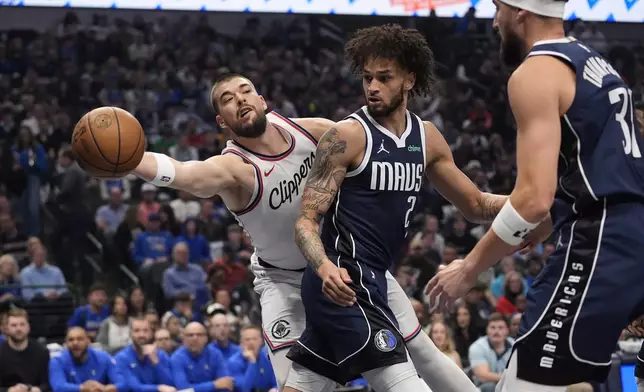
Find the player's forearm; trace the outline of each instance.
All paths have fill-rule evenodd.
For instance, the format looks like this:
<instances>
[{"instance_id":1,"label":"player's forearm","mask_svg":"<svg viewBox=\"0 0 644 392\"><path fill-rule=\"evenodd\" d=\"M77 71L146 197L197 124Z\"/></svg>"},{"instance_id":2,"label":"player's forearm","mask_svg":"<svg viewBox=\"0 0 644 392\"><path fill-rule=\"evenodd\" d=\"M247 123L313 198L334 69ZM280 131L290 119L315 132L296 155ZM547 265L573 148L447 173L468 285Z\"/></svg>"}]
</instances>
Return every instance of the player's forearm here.
<instances>
[{"instance_id":1,"label":"player's forearm","mask_svg":"<svg viewBox=\"0 0 644 392\"><path fill-rule=\"evenodd\" d=\"M492 221L503 207L509 196L492 194L491 193L481 192L477 201L477 203L471 218L476 223L484 223Z\"/></svg>"},{"instance_id":2,"label":"player's forearm","mask_svg":"<svg viewBox=\"0 0 644 392\"><path fill-rule=\"evenodd\" d=\"M141 162L133 172L136 175L146 181L157 185L166 186L174 189L186 191L195 195L202 197L212 196L217 190L208 188L206 180L214 181L217 173L213 173L209 176L204 173L205 169L199 168L199 165L205 165L205 163L200 161L180 162L166 155L146 152ZM160 162L166 162L165 165L171 164L171 167L162 167L158 166ZM185 169L191 167L189 171Z\"/></svg>"},{"instance_id":3,"label":"player's forearm","mask_svg":"<svg viewBox=\"0 0 644 392\"><path fill-rule=\"evenodd\" d=\"M301 215L296 222L294 235L294 239L296 244L305 258L309 263L313 269L317 271L324 262L328 260L320 237L319 228L319 223L313 219L305 215Z\"/></svg>"}]
</instances>

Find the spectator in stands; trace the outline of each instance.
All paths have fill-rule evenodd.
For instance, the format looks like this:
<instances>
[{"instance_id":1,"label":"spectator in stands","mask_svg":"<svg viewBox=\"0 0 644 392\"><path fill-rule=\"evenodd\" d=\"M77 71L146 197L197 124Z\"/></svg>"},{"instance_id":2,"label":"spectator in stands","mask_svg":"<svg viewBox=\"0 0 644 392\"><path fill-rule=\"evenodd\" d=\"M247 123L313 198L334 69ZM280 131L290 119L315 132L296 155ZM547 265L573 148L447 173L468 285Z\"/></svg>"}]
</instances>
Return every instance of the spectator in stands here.
<instances>
[{"instance_id":1,"label":"spectator in stands","mask_svg":"<svg viewBox=\"0 0 644 392\"><path fill-rule=\"evenodd\" d=\"M66 282L62 272L57 266L51 265L46 261L46 252L44 247L40 241L32 242L30 250L31 263L20 272L20 280L22 287L22 297L29 301L37 298L44 298L48 300L55 300L67 292Z\"/></svg>"},{"instance_id":2,"label":"spectator in stands","mask_svg":"<svg viewBox=\"0 0 644 392\"><path fill-rule=\"evenodd\" d=\"M137 219L137 206L129 206L125 214L124 220L118 227L113 239L114 244L118 259L128 266L132 267L136 266L130 247L137 235L143 231L144 227Z\"/></svg>"},{"instance_id":3,"label":"spectator in stands","mask_svg":"<svg viewBox=\"0 0 644 392\"><path fill-rule=\"evenodd\" d=\"M215 213L212 199L201 199L201 205L200 212L197 218L197 223L198 231L203 234L207 241L211 242L224 240L225 234L225 223L221 217Z\"/></svg>"},{"instance_id":4,"label":"spectator in stands","mask_svg":"<svg viewBox=\"0 0 644 392\"><path fill-rule=\"evenodd\" d=\"M117 187L110 188L110 195L108 203L98 208L95 218L95 222L98 229L104 234L110 236L114 235L124 219L129 206L123 202L122 190Z\"/></svg>"},{"instance_id":5,"label":"spectator in stands","mask_svg":"<svg viewBox=\"0 0 644 392\"><path fill-rule=\"evenodd\" d=\"M164 328L159 328L154 334L154 343L157 348L163 351L168 354L172 354L178 346L176 342L172 338L169 331Z\"/></svg>"},{"instance_id":6,"label":"spectator in stands","mask_svg":"<svg viewBox=\"0 0 644 392\"><path fill-rule=\"evenodd\" d=\"M542 256L538 254L532 254L528 260L527 265L526 271L525 282L528 288L531 286L534 280L541 271L543 267L543 260L544 260Z\"/></svg>"},{"instance_id":7,"label":"spectator in stands","mask_svg":"<svg viewBox=\"0 0 644 392\"><path fill-rule=\"evenodd\" d=\"M194 196L187 192L183 191L178 191L178 198L170 202L170 206L171 206L174 212L175 217L179 223L183 223L189 218L194 218L198 216L200 212L201 206L198 202L194 200Z\"/></svg>"},{"instance_id":8,"label":"spectator in stands","mask_svg":"<svg viewBox=\"0 0 644 392\"><path fill-rule=\"evenodd\" d=\"M231 326L225 313L220 312L215 314L210 318L209 331L211 341L210 345L221 352L226 360L228 360L235 355L240 352L240 347L231 340Z\"/></svg>"},{"instance_id":9,"label":"spectator in stands","mask_svg":"<svg viewBox=\"0 0 644 392\"><path fill-rule=\"evenodd\" d=\"M6 331L6 313L0 313L0 343L6 341L6 335L5 337Z\"/></svg>"},{"instance_id":10,"label":"spectator in stands","mask_svg":"<svg viewBox=\"0 0 644 392\"><path fill-rule=\"evenodd\" d=\"M170 311L169 311L164 314L161 321L162 328L167 329L173 342L176 344L181 344L182 340L182 336L183 328L180 318Z\"/></svg>"},{"instance_id":11,"label":"spectator in stands","mask_svg":"<svg viewBox=\"0 0 644 392\"><path fill-rule=\"evenodd\" d=\"M444 249L442 255L442 264L447 265L451 264L450 263L458 258L458 252L456 246L452 244L447 244Z\"/></svg>"},{"instance_id":12,"label":"spectator in stands","mask_svg":"<svg viewBox=\"0 0 644 392\"><path fill-rule=\"evenodd\" d=\"M237 261L239 253L246 251L252 253L252 249L245 243L243 230L239 224L230 224L227 229L227 240L224 247L224 252L228 261L232 262Z\"/></svg>"},{"instance_id":13,"label":"spectator in stands","mask_svg":"<svg viewBox=\"0 0 644 392\"><path fill-rule=\"evenodd\" d=\"M464 217L460 214L456 214L453 218L451 224L451 229L445 237L446 242L455 246L459 255L465 255L469 253L477 243L477 240L471 235L467 229L467 223Z\"/></svg>"},{"instance_id":14,"label":"spectator in stands","mask_svg":"<svg viewBox=\"0 0 644 392\"><path fill-rule=\"evenodd\" d=\"M481 331L473 321L468 307L465 303L461 303L456 306L453 323L453 333L456 350L466 367L469 362L468 354L470 345L481 336Z\"/></svg>"},{"instance_id":15,"label":"spectator in stands","mask_svg":"<svg viewBox=\"0 0 644 392\"><path fill-rule=\"evenodd\" d=\"M261 390L271 392L278 392L277 382L265 346L263 347L262 329L258 326L252 325L243 328L241 331L240 342L241 350L231 357L227 359L229 368L234 380L235 392L250 392L254 390Z\"/></svg>"},{"instance_id":16,"label":"spectator in stands","mask_svg":"<svg viewBox=\"0 0 644 392\"><path fill-rule=\"evenodd\" d=\"M435 322L432 323L429 336L439 350L450 358L461 368L463 368L461 357L455 349L455 344L450 330L444 322Z\"/></svg>"},{"instance_id":17,"label":"spectator in stands","mask_svg":"<svg viewBox=\"0 0 644 392\"><path fill-rule=\"evenodd\" d=\"M133 253L133 258L138 265L143 269L148 268L155 263L167 261L173 241L173 237L169 232L160 230L161 220L159 213L151 213L148 218L148 223L145 231L137 235L134 242Z\"/></svg>"},{"instance_id":18,"label":"spectator in stands","mask_svg":"<svg viewBox=\"0 0 644 392\"><path fill-rule=\"evenodd\" d=\"M52 240L53 247L52 251L58 264L68 277L73 276L72 271L79 266L84 281L91 281L88 263L82 261L82 256L84 251L83 247L85 236L90 227L87 216L88 210L86 205L87 197L86 184L88 176L77 164L71 148L64 148L59 155L59 165L63 171L58 178L58 184L55 202L58 207L56 213L56 228Z\"/></svg>"},{"instance_id":19,"label":"spectator in stands","mask_svg":"<svg viewBox=\"0 0 644 392\"><path fill-rule=\"evenodd\" d=\"M10 254L5 254L0 257L0 303L5 302L12 302L20 298L21 294L20 283L18 272L19 270L18 265L14 257Z\"/></svg>"},{"instance_id":20,"label":"spectator in stands","mask_svg":"<svg viewBox=\"0 0 644 392\"><path fill-rule=\"evenodd\" d=\"M0 344L0 390L10 392L45 392L50 391L48 370L49 360L49 351L36 341L29 339L30 327L27 313L24 309L14 308L7 313L6 320L6 330L7 340Z\"/></svg>"},{"instance_id":21,"label":"spectator in stands","mask_svg":"<svg viewBox=\"0 0 644 392\"><path fill-rule=\"evenodd\" d=\"M494 392L497 384L500 380L510 358L513 340L508 337L509 330L507 321L504 316L498 313L494 313L488 318L487 334L474 342L469 349L469 359L473 374L481 392Z\"/></svg>"},{"instance_id":22,"label":"spectator in stands","mask_svg":"<svg viewBox=\"0 0 644 392\"><path fill-rule=\"evenodd\" d=\"M100 326L103 321L109 317L110 313L110 309L107 303L107 296L105 286L100 283L94 283L89 289L87 298L88 304L77 307L68 323L68 327L78 327L82 328L90 339L95 340Z\"/></svg>"},{"instance_id":23,"label":"spectator in stands","mask_svg":"<svg viewBox=\"0 0 644 392\"><path fill-rule=\"evenodd\" d=\"M189 249L189 262L195 264L205 267L211 262L210 251L210 245L204 236L199 232L196 218L188 218L183 225L183 230L181 235L177 237L176 242L183 242L187 244Z\"/></svg>"},{"instance_id":24,"label":"spectator in stands","mask_svg":"<svg viewBox=\"0 0 644 392\"><path fill-rule=\"evenodd\" d=\"M522 313L516 313L511 316L510 321L510 328L509 337L515 339L518 337L518 332L522 315Z\"/></svg>"},{"instance_id":25,"label":"spectator in stands","mask_svg":"<svg viewBox=\"0 0 644 392\"><path fill-rule=\"evenodd\" d=\"M413 240L421 240L426 237L431 238L431 247L440 254L442 254L444 250L445 246L445 239L439 232L439 223L437 217L433 215L427 215L425 218L423 230L417 233Z\"/></svg>"},{"instance_id":26,"label":"spectator in stands","mask_svg":"<svg viewBox=\"0 0 644 392\"><path fill-rule=\"evenodd\" d=\"M62 351L60 355L51 359L49 366L49 378L53 392L86 391L127 392L127 385L124 378L118 370L114 359L106 352L90 347L90 340L85 330L79 327L73 327L68 330L66 338L66 349Z\"/></svg>"},{"instance_id":27,"label":"spectator in stands","mask_svg":"<svg viewBox=\"0 0 644 392\"><path fill-rule=\"evenodd\" d=\"M111 298L109 308L112 314L104 320L101 324L95 341L100 344L102 349L113 355L126 346L131 343L131 321L128 313L127 302L126 298L121 295L116 295Z\"/></svg>"},{"instance_id":28,"label":"spectator in stands","mask_svg":"<svg viewBox=\"0 0 644 392\"><path fill-rule=\"evenodd\" d=\"M186 242L179 242L174 245L172 252L174 264L166 270L163 275L163 291L166 298L173 298L182 293L189 293L194 300L200 293L207 291L205 284L206 280L206 274L202 267L198 265L189 263L190 254L190 250Z\"/></svg>"},{"instance_id":29,"label":"spectator in stands","mask_svg":"<svg viewBox=\"0 0 644 392\"><path fill-rule=\"evenodd\" d=\"M504 294L498 299L496 307L496 312L500 313L506 316L509 316L519 311L517 306L525 290L524 281L519 273L515 271L511 271L505 275L504 290Z\"/></svg>"},{"instance_id":30,"label":"spectator in stands","mask_svg":"<svg viewBox=\"0 0 644 392\"><path fill-rule=\"evenodd\" d=\"M177 236L181 234L181 225L175 216L174 211L171 206L167 204L163 204L160 209L161 223L161 230L170 232L173 236Z\"/></svg>"},{"instance_id":31,"label":"spectator in stands","mask_svg":"<svg viewBox=\"0 0 644 392\"><path fill-rule=\"evenodd\" d=\"M169 148L168 152L169 156L180 162L199 160L198 150L194 147L189 145L189 140L187 135L182 134L179 139L177 144Z\"/></svg>"},{"instance_id":32,"label":"spectator in stands","mask_svg":"<svg viewBox=\"0 0 644 392\"><path fill-rule=\"evenodd\" d=\"M513 256L507 256L501 260L502 273L497 276L492 282L490 289L491 293L496 299L500 298L503 294L504 288L505 277L508 273L517 271L516 266L516 262ZM522 294L527 294L527 288L529 287L525 281L523 283L524 292Z\"/></svg>"},{"instance_id":33,"label":"spectator in stands","mask_svg":"<svg viewBox=\"0 0 644 392\"><path fill-rule=\"evenodd\" d=\"M164 314L164 320L168 314L170 314L178 318L180 326L183 328L189 323L193 321L199 321L199 315L193 311L193 297L188 293L178 293L174 298L174 304L173 308ZM164 325L164 327L169 328L174 336L173 328L169 325ZM169 321L166 322L169 324Z\"/></svg>"},{"instance_id":34,"label":"spectator in stands","mask_svg":"<svg viewBox=\"0 0 644 392\"><path fill-rule=\"evenodd\" d=\"M41 230L40 212L41 202L40 188L44 177L49 172L49 166L46 152L43 146L33 136L38 132L33 132L29 126L21 125L17 143L12 150L15 155L15 159L26 176L26 185L21 196L21 215L23 219L24 231L27 236L39 235Z\"/></svg>"},{"instance_id":35,"label":"spectator in stands","mask_svg":"<svg viewBox=\"0 0 644 392\"><path fill-rule=\"evenodd\" d=\"M140 318L145 317L145 316L150 306L147 303L145 295L141 287L137 286L131 289L128 297L128 301L127 305L129 314L131 317ZM152 326L153 330L155 327L153 324Z\"/></svg>"},{"instance_id":36,"label":"spectator in stands","mask_svg":"<svg viewBox=\"0 0 644 392\"><path fill-rule=\"evenodd\" d=\"M115 357L119 371L124 377L129 391L144 392L176 392L172 381L169 356L165 351L152 344L153 336L153 332L147 320L143 319L133 319L131 329L131 338L132 344L126 347L118 353Z\"/></svg>"},{"instance_id":37,"label":"spectator in stands","mask_svg":"<svg viewBox=\"0 0 644 392\"><path fill-rule=\"evenodd\" d=\"M196 391L209 391L213 389L213 384L215 390L233 390L234 380L230 375L226 361L220 352L213 347L207 345L207 337L206 328L200 323L192 322L186 326L183 335L183 345L172 354L171 361L172 374L175 386L180 390L192 388Z\"/></svg>"},{"instance_id":38,"label":"spectator in stands","mask_svg":"<svg viewBox=\"0 0 644 392\"><path fill-rule=\"evenodd\" d=\"M145 314L144 317L149 323L154 332L155 331L159 328L160 324L160 321L158 313L153 309L148 309Z\"/></svg>"},{"instance_id":39,"label":"spectator in stands","mask_svg":"<svg viewBox=\"0 0 644 392\"><path fill-rule=\"evenodd\" d=\"M17 227L14 218L8 213L0 214L0 254L10 254L14 256L17 261L21 261L27 257L27 236L20 232Z\"/></svg>"},{"instance_id":40,"label":"spectator in stands","mask_svg":"<svg viewBox=\"0 0 644 392\"><path fill-rule=\"evenodd\" d=\"M160 210L161 206L156 200L157 192L157 188L153 185L148 183L144 183L141 187L141 195L142 199L138 206L137 215L137 219L143 226L147 226L150 214L158 214Z\"/></svg>"},{"instance_id":41,"label":"spectator in stands","mask_svg":"<svg viewBox=\"0 0 644 392\"><path fill-rule=\"evenodd\" d=\"M112 179L105 179L100 182L100 191L102 200L108 201L112 198L111 190L115 188L119 189L121 194L122 199L126 201L131 199L131 186L130 179L127 177L124 178Z\"/></svg>"}]
</instances>

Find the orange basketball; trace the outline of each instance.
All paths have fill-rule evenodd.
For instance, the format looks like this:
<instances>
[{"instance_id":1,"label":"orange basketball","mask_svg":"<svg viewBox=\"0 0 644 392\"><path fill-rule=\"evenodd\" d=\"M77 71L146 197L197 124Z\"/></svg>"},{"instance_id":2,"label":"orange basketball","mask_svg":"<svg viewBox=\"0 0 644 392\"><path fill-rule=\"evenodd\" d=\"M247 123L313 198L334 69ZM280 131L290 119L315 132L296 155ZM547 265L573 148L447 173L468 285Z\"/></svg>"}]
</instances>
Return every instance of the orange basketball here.
<instances>
[{"instance_id":1,"label":"orange basketball","mask_svg":"<svg viewBox=\"0 0 644 392\"><path fill-rule=\"evenodd\" d=\"M72 137L72 150L81 168L94 177L106 179L123 177L137 167L141 161L145 150L145 137L141 126L137 119L125 110L115 107L100 107L85 114L75 126Z\"/></svg>"}]
</instances>

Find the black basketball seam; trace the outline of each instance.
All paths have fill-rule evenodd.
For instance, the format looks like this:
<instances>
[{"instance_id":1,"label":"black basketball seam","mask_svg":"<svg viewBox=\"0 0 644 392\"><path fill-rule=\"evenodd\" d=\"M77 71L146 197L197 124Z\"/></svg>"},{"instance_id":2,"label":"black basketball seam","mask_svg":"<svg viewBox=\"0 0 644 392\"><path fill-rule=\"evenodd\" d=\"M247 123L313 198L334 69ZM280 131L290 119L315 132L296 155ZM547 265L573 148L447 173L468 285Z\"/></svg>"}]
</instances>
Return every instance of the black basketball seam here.
<instances>
[{"instance_id":1,"label":"black basketball seam","mask_svg":"<svg viewBox=\"0 0 644 392\"><path fill-rule=\"evenodd\" d=\"M82 153L76 152L76 153L79 159L80 157L84 163L85 164L99 170L109 173L113 171L110 169L106 169L91 163L91 162L84 157Z\"/></svg>"},{"instance_id":2,"label":"black basketball seam","mask_svg":"<svg viewBox=\"0 0 644 392\"><path fill-rule=\"evenodd\" d=\"M121 141L120 128L120 124L117 113L113 107L110 107L114 114L117 125L117 136L118 140L117 149L117 158L116 162L117 162L114 167L113 174L116 174L119 165L120 159Z\"/></svg>"},{"instance_id":3,"label":"black basketball seam","mask_svg":"<svg viewBox=\"0 0 644 392\"><path fill-rule=\"evenodd\" d=\"M143 133L142 131L140 132L139 133L139 137L138 137L136 146L133 153L130 158L121 162L120 165L122 166L130 162L136 155Z\"/></svg>"},{"instance_id":4,"label":"black basketball seam","mask_svg":"<svg viewBox=\"0 0 644 392\"><path fill-rule=\"evenodd\" d=\"M91 125L90 113L88 113L87 116L87 120L89 132L92 137L92 138L95 143L97 150L103 159L108 163L112 165L116 165L117 164L113 162L106 158L106 157L101 150L101 149L94 135L93 136L93 131Z\"/></svg>"}]
</instances>

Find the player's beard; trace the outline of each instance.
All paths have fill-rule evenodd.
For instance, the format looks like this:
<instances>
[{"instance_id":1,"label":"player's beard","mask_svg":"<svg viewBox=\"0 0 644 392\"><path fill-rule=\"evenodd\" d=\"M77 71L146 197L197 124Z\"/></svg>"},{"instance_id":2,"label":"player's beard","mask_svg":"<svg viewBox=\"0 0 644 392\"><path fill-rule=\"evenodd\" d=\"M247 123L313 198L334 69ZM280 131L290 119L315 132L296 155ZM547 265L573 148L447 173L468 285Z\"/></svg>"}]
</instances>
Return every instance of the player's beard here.
<instances>
[{"instance_id":1,"label":"player's beard","mask_svg":"<svg viewBox=\"0 0 644 392\"><path fill-rule=\"evenodd\" d=\"M260 111L255 111L257 115L257 118L249 124L245 123L231 127L231 131L238 137L245 138L255 138L259 137L265 133L267 124L267 119L265 113Z\"/></svg>"},{"instance_id":2,"label":"player's beard","mask_svg":"<svg viewBox=\"0 0 644 392\"><path fill-rule=\"evenodd\" d=\"M501 40L501 59L505 65L511 67L515 67L521 64L525 56L523 48L523 44L520 37L515 33L509 30L505 38Z\"/></svg>"},{"instance_id":3,"label":"player's beard","mask_svg":"<svg viewBox=\"0 0 644 392\"><path fill-rule=\"evenodd\" d=\"M392 114L395 110L399 108L404 101L404 90L402 86L401 87L399 93L394 95L391 99L390 104L383 107L373 107L369 104L367 99L367 110L370 115L375 118L387 117ZM384 105L384 101L381 101L383 105Z\"/></svg>"},{"instance_id":4,"label":"player's beard","mask_svg":"<svg viewBox=\"0 0 644 392\"><path fill-rule=\"evenodd\" d=\"M12 343L17 345L20 344L24 343L28 338L28 336L27 335L20 337L13 336L9 335L7 335L8 341L9 339Z\"/></svg>"}]
</instances>

